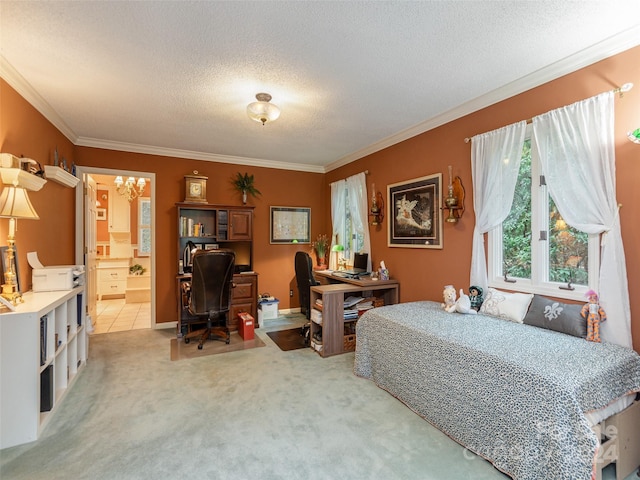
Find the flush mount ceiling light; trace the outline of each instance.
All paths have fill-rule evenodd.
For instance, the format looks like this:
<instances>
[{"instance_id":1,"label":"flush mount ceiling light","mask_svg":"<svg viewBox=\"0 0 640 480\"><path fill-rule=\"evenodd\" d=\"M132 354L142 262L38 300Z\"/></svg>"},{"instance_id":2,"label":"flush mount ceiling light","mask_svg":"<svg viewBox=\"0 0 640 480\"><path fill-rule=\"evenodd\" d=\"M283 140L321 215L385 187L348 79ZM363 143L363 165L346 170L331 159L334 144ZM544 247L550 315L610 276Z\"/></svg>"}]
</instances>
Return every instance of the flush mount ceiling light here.
<instances>
[{"instance_id":1,"label":"flush mount ceiling light","mask_svg":"<svg viewBox=\"0 0 640 480\"><path fill-rule=\"evenodd\" d=\"M266 122L276 120L280 114L280 109L276 105L269 103L272 98L270 94L266 93L258 93L256 96L257 102L250 103L247 107L247 113L250 118L258 122L262 122L263 126Z\"/></svg>"}]
</instances>

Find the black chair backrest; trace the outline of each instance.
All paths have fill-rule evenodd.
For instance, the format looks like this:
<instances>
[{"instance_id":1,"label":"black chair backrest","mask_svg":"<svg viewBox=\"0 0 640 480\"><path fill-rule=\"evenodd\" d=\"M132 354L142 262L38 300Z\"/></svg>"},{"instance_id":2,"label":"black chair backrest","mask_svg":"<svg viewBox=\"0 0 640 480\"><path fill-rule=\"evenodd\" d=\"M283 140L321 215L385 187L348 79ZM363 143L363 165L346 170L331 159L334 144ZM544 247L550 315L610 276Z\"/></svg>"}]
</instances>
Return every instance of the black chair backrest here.
<instances>
[{"instance_id":1,"label":"black chair backrest","mask_svg":"<svg viewBox=\"0 0 640 480\"><path fill-rule=\"evenodd\" d=\"M318 284L313 275L312 260L309 254L299 250L295 255L295 268L296 280L299 292L309 292L310 287Z\"/></svg>"},{"instance_id":2,"label":"black chair backrest","mask_svg":"<svg viewBox=\"0 0 640 480\"><path fill-rule=\"evenodd\" d=\"M199 250L194 253L192 260L193 266L189 309L193 315L204 315L212 313L223 313L228 311L231 303L232 282L235 262L235 252L228 250Z\"/></svg>"}]
</instances>

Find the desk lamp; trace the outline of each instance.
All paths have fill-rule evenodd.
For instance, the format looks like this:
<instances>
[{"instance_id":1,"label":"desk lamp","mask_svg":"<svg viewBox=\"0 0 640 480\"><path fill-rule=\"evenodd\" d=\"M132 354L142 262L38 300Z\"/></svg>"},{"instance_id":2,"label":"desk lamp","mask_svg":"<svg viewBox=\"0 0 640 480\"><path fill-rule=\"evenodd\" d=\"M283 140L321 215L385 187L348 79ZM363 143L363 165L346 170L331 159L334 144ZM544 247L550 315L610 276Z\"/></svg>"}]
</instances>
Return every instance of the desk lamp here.
<instances>
[{"instance_id":1,"label":"desk lamp","mask_svg":"<svg viewBox=\"0 0 640 480\"><path fill-rule=\"evenodd\" d=\"M26 189L19 186L13 185L11 186L5 186L0 196L0 218L9 218L9 231L7 243L6 257L3 263L6 269L4 273L4 281L1 295L15 305L23 300L18 288L16 279L15 256L15 235L17 219L40 219L30 201Z\"/></svg>"},{"instance_id":2,"label":"desk lamp","mask_svg":"<svg viewBox=\"0 0 640 480\"><path fill-rule=\"evenodd\" d=\"M344 261L344 259L342 259L342 265L341 262L341 257L340 259L341 254L344 250L344 246L339 244L334 244L331 248L331 252L335 252L336 254L336 265L338 270L341 270L345 268Z\"/></svg>"}]
</instances>

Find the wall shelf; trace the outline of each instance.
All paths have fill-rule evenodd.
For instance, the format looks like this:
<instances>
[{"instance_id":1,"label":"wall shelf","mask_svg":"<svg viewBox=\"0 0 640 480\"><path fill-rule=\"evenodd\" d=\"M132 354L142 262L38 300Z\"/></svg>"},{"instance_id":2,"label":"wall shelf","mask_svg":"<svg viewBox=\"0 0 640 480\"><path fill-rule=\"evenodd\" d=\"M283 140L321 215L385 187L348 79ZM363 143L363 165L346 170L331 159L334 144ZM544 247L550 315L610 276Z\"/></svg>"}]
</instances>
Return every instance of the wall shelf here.
<instances>
[{"instance_id":1,"label":"wall shelf","mask_svg":"<svg viewBox=\"0 0 640 480\"><path fill-rule=\"evenodd\" d=\"M71 174L58 166L46 165L44 166L45 174L46 178L53 181L68 187L75 187L78 183L80 179Z\"/></svg>"},{"instance_id":2,"label":"wall shelf","mask_svg":"<svg viewBox=\"0 0 640 480\"><path fill-rule=\"evenodd\" d=\"M39 177L19 168L0 168L0 176L3 184L20 186L32 191L39 191L47 181L43 178Z\"/></svg>"}]
</instances>

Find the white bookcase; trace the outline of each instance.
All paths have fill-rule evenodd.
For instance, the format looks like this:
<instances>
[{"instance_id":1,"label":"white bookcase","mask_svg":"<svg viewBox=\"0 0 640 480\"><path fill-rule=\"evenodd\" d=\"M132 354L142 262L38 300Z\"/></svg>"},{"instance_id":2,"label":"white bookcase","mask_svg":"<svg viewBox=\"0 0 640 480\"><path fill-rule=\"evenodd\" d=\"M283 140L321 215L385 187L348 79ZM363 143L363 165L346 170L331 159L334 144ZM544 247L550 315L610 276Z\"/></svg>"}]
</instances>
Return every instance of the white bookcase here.
<instances>
[{"instance_id":1,"label":"white bookcase","mask_svg":"<svg viewBox=\"0 0 640 480\"><path fill-rule=\"evenodd\" d=\"M85 323L86 300L83 285L72 290L52 292L28 292L23 295L24 302L18 305L15 312L4 310L0 315L0 449L31 442L37 439L87 361L88 351L87 329Z\"/></svg>"}]
</instances>

